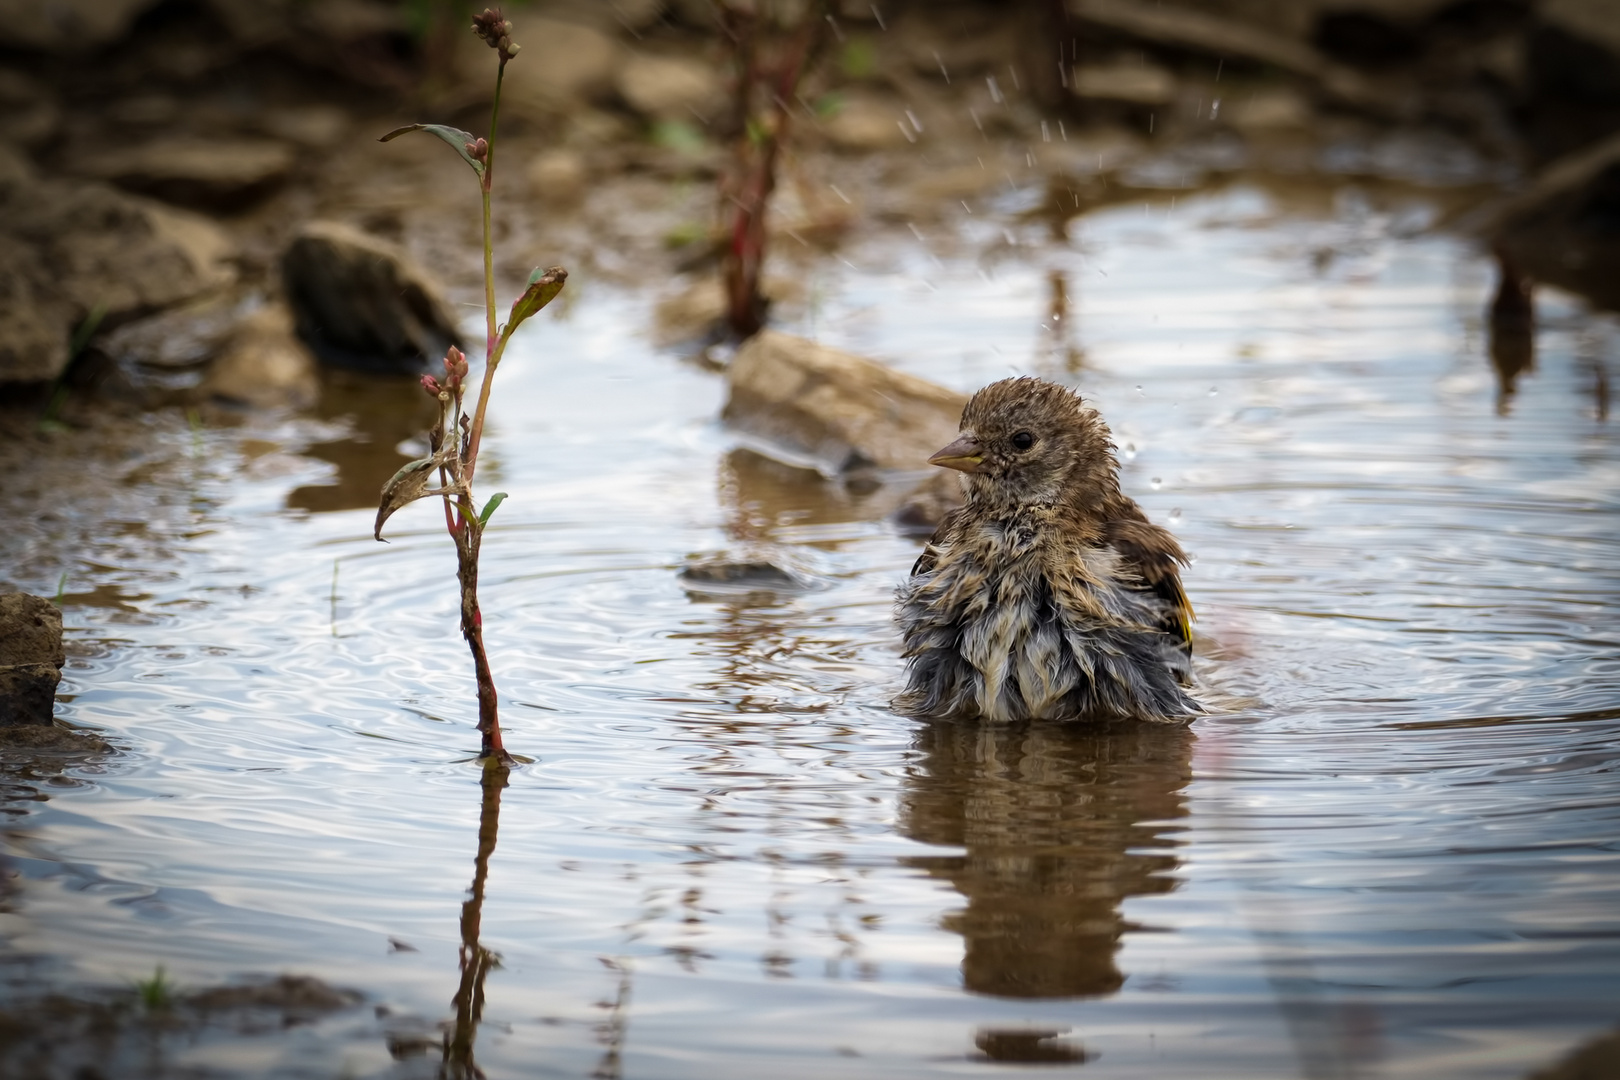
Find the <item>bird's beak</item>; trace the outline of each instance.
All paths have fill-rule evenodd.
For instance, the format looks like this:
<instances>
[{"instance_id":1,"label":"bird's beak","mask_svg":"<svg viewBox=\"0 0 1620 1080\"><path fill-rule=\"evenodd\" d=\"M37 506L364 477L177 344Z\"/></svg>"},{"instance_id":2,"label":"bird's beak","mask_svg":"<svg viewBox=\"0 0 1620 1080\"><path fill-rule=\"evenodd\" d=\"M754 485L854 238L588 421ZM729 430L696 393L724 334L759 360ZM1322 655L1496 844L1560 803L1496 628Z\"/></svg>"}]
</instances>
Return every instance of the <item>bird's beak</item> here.
<instances>
[{"instance_id":1,"label":"bird's beak","mask_svg":"<svg viewBox=\"0 0 1620 1080\"><path fill-rule=\"evenodd\" d=\"M982 448L971 435L964 434L929 458L929 464L971 473L979 472L983 459Z\"/></svg>"}]
</instances>

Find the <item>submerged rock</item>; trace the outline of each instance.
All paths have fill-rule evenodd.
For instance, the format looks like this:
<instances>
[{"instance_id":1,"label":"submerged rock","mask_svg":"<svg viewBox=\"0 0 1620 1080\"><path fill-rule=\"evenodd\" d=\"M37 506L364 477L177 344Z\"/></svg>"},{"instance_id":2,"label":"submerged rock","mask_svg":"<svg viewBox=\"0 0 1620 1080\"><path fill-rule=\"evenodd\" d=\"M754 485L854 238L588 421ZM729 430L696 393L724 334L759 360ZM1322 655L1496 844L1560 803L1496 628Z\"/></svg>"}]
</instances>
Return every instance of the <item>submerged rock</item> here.
<instances>
[{"instance_id":1,"label":"submerged rock","mask_svg":"<svg viewBox=\"0 0 1620 1080\"><path fill-rule=\"evenodd\" d=\"M679 576L688 591L701 594L764 593L792 593L808 591L822 584L813 573L793 564L786 552L773 556L758 553L733 556L717 555L695 560L681 570Z\"/></svg>"},{"instance_id":2,"label":"submerged rock","mask_svg":"<svg viewBox=\"0 0 1620 1080\"><path fill-rule=\"evenodd\" d=\"M220 227L198 216L127 195L99 183L59 178L41 180L24 161L0 149L0 383L55 379L69 363L72 335L92 316L107 326L202 295L233 282L236 273L227 260L235 253L235 244Z\"/></svg>"},{"instance_id":3,"label":"submerged rock","mask_svg":"<svg viewBox=\"0 0 1620 1080\"><path fill-rule=\"evenodd\" d=\"M24 593L0 594L0 729L23 726L52 726L55 694L65 657L62 639L62 618L60 610L47 599Z\"/></svg>"},{"instance_id":4,"label":"submerged rock","mask_svg":"<svg viewBox=\"0 0 1620 1080\"><path fill-rule=\"evenodd\" d=\"M318 397L316 361L295 330L291 313L278 303L254 312L235 327L200 387L209 396L256 408L303 408L312 405Z\"/></svg>"},{"instance_id":5,"label":"submerged rock","mask_svg":"<svg viewBox=\"0 0 1620 1080\"><path fill-rule=\"evenodd\" d=\"M300 229L281 259L284 288L300 335L320 360L334 365L365 370L415 373L461 340L449 309L437 286L399 247L348 226L332 222L315 222Z\"/></svg>"},{"instance_id":6,"label":"submerged rock","mask_svg":"<svg viewBox=\"0 0 1620 1080\"><path fill-rule=\"evenodd\" d=\"M350 1008L364 1000L358 991L334 987L313 976L282 975L269 981L211 988L184 996L180 1003L202 1013L262 1009L280 1011L290 1023L320 1014Z\"/></svg>"},{"instance_id":7,"label":"submerged rock","mask_svg":"<svg viewBox=\"0 0 1620 1080\"><path fill-rule=\"evenodd\" d=\"M728 370L729 396L722 416L731 426L759 440L767 451L790 463L811 463L826 475L844 475L863 470L917 470L925 468L928 457L956 437L965 395L868 359L768 329L752 337L739 349Z\"/></svg>"}]
</instances>

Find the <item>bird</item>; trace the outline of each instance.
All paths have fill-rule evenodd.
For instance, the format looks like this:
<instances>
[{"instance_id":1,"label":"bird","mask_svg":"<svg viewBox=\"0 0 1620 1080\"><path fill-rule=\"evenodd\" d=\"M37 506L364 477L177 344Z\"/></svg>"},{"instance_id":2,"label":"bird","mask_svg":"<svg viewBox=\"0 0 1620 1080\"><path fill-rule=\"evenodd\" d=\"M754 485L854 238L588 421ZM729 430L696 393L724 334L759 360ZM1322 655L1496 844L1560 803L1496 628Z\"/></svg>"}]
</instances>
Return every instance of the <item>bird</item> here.
<instances>
[{"instance_id":1,"label":"bird","mask_svg":"<svg viewBox=\"0 0 1620 1080\"><path fill-rule=\"evenodd\" d=\"M930 464L960 471L964 501L943 519L896 593L895 610L908 669L906 688L893 702L898 711L919 717L1008 723L1035 720L1181 722L1204 710L1190 694L1192 609L1179 578L1188 558L1170 531L1151 522L1136 502L1121 491L1111 431L1095 408L1072 389L1038 378L1021 376L992 383L972 395L962 412L959 437L929 458Z\"/></svg>"}]
</instances>

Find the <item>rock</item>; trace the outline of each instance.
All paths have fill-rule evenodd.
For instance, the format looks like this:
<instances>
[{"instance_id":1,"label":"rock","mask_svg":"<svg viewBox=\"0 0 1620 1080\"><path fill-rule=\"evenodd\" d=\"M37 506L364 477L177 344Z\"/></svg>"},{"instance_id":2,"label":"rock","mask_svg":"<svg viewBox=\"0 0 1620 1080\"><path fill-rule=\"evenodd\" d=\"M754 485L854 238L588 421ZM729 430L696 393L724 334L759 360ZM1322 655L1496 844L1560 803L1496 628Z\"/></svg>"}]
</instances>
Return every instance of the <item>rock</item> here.
<instances>
[{"instance_id":1,"label":"rock","mask_svg":"<svg viewBox=\"0 0 1620 1080\"><path fill-rule=\"evenodd\" d=\"M1609 0L1548 0L1537 7L1527 46L1527 76L1531 99L1531 124L1554 129L1551 133L1530 129L1530 137L1543 154L1567 152L1603 134L1620 129L1620 6Z\"/></svg>"},{"instance_id":2,"label":"rock","mask_svg":"<svg viewBox=\"0 0 1620 1080\"><path fill-rule=\"evenodd\" d=\"M292 172L296 157L292 148L281 142L258 139L198 139L174 137L160 139L130 147L91 151L74 157L71 168L79 174L111 182L125 189L187 206L203 206L223 210L238 209L260 199L282 184Z\"/></svg>"},{"instance_id":3,"label":"rock","mask_svg":"<svg viewBox=\"0 0 1620 1080\"><path fill-rule=\"evenodd\" d=\"M1193 52L1226 60L1279 69L1311 82L1323 95L1339 103L1380 114L1390 113L1394 107L1384 93L1354 70L1333 61L1303 41L1236 20L1181 8L1128 0L1069 0L1070 12L1083 26L1164 48Z\"/></svg>"},{"instance_id":4,"label":"rock","mask_svg":"<svg viewBox=\"0 0 1620 1080\"><path fill-rule=\"evenodd\" d=\"M695 116L705 121L723 106L725 90L719 73L714 65L692 57L633 54L618 69L616 84L619 94L637 113L649 118L676 119Z\"/></svg>"},{"instance_id":5,"label":"rock","mask_svg":"<svg viewBox=\"0 0 1620 1080\"><path fill-rule=\"evenodd\" d=\"M66 367L72 334L97 309L107 326L184 301L230 284L236 273L227 261L235 252L234 242L217 226L199 217L120 193L104 185L61 178L41 183L25 164L0 151L0 383L50 380Z\"/></svg>"},{"instance_id":6,"label":"rock","mask_svg":"<svg viewBox=\"0 0 1620 1080\"><path fill-rule=\"evenodd\" d=\"M1603 307L1620 311L1620 133L1584 150L1559 159L1542 170L1524 191L1499 208L1484 228L1494 248L1529 276L1581 294Z\"/></svg>"},{"instance_id":7,"label":"rock","mask_svg":"<svg viewBox=\"0 0 1620 1080\"><path fill-rule=\"evenodd\" d=\"M135 365L166 370L181 370L206 364L218 355L243 317L241 298L225 294L214 294L123 325L112 332L95 338L94 347L106 357L121 365Z\"/></svg>"},{"instance_id":8,"label":"rock","mask_svg":"<svg viewBox=\"0 0 1620 1080\"><path fill-rule=\"evenodd\" d=\"M760 441L772 455L791 464L810 464L829 477L864 469L915 470L925 468L928 457L955 438L966 396L862 357L768 329L752 337L739 349L728 370L729 395L722 416L730 425Z\"/></svg>"},{"instance_id":9,"label":"rock","mask_svg":"<svg viewBox=\"0 0 1620 1080\"><path fill-rule=\"evenodd\" d=\"M1611 56L1620 56L1620 10L1609 0L1544 0L1537 6L1536 19L1543 28L1554 29L1570 38L1586 42L1595 48L1604 50ZM1595 73L1614 86L1620 80L1620 75L1610 65L1603 70Z\"/></svg>"},{"instance_id":10,"label":"rock","mask_svg":"<svg viewBox=\"0 0 1620 1080\"><path fill-rule=\"evenodd\" d=\"M577 203L584 194L587 180L587 169L584 157L577 151L559 148L543 151L532 160L526 170L532 198L548 206L567 206Z\"/></svg>"},{"instance_id":11,"label":"rock","mask_svg":"<svg viewBox=\"0 0 1620 1080\"><path fill-rule=\"evenodd\" d=\"M726 313L726 299L723 285L716 275L710 273L683 290L658 300L654 310L654 340L661 346L668 346L701 337L717 326Z\"/></svg>"},{"instance_id":12,"label":"rock","mask_svg":"<svg viewBox=\"0 0 1620 1080\"><path fill-rule=\"evenodd\" d=\"M291 51L309 53L307 46L314 42L332 43L340 46L363 39L402 35L410 33L409 19L402 5L381 0L327 0L321 3L310 3L306 0L203 0L203 4L223 26L230 40L244 47L261 48L271 45L294 46ZM351 63L351 72L363 63ZM300 49L298 38L306 39Z\"/></svg>"},{"instance_id":13,"label":"rock","mask_svg":"<svg viewBox=\"0 0 1620 1080\"><path fill-rule=\"evenodd\" d=\"M1240 131L1257 132L1305 128L1312 121L1312 110L1303 96L1285 88L1276 87L1259 90L1247 96L1241 95L1220 113L1221 117Z\"/></svg>"},{"instance_id":14,"label":"rock","mask_svg":"<svg viewBox=\"0 0 1620 1080\"><path fill-rule=\"evenodd\" d=\"M322 362L367 370L415 373L461 340L449 308L436 285L400 248L349 226L332 222L315 222L301 228L281 258L284 290L294 313L298 333Z\"/></svg>"},{"instance_id":15,"label":"rock","mask_svg":"<svg viewBox=\"0 0 1620 1080\"><path fill-rule=\"evenodd\" d=\"M1075 96L1087 100L1109 101L1141 106L1164 106L1175 100L1177 87L1174 75L1166 69L1150 64L1118 64L1105 66L1082 65L1074 68L1070 86Z\"/></svg>"},{"instance_id":16,"label":"rock","mask_svg":"<svg viewBox=\"0 0 1620 1080\"><path fill-rule=\"evenodd\" d=\"M1114 172L1129 165L1147 150L1147 142L1136 133L1118 128L1103 128L1071 133L1066 140L1041 145L1038 156L1051 172L1072 177L1092 177L1098 174Z\"/></svg>"},{"instance_id":17,"label":"rock","mask_svg":"<svg viewBox=\"0 0 1620 1080\"><path fill-rule=\"evenodd\" d=\"M54 698L65 656L62 640L63 623L60 610L47 599L23 593L0 594L0 729L18 726L51 726L53 720Z\"/></svg>"},{"instance_id":18,"label":"rock","mask_svg":"<svg viewBox=\"0 0 1620 1080\"><path fill-rule=\"evenodd\" d=\"M521 114L545 116L565 111L575 102L601 96L611 90L624 58L624 48L617 40L592 27L556 19L524 16L514 20L514 38L522 48L520 59L508 65L502 85L502 108ZM465 82L481 92L492 92L496 65L493 51L469 33L458 54L458 67Z\"/></svg>"},{"instance_id":19,"label":"rock","mask_svg":"<svg viewBox=\"0 0 1620 1080\"><path fill-rule=\"evenodd\" d=\"M1328 0L1318 12L1313 36L1315 44L1334 57L1361 66L1381 67L1415 58L1423 51L1430 20L1442 8L1454 5L1448 0Z\"/></svg>"},{"instance_id":20,"label":"rock","mask_svg":"<svg viewBox=\"0 0 1620 1080\"><path fill-rule=\"evenodd\" d=\"M255 408L306 408L314 404L318 396L316 361L295 331L291 313L280 304L260 309L237 325L202 383L201 391L208 396Z\"/></svg>"},{"instance_id":21,"label":"rock","mask_svg":"<svg viewBox=\"0 0 1620 1080\"><path fill-rule=\"evenodd\" d=\"M311 105L298 107L269 108L258 114L259 125L265 133L277 139L312 149L320 149L334 146L342 139L350 124L349 114L339 107L331 105Z\"/></svg>"},{"instance_id":22,"label":"rock","mask_svg":"<svg viewBox=\"0 0 1620 1080\"><path fill-rule=\"evenodd\" d=\"M1520 113L1519 123L1533 163L1553 162L1620 130L1620 11L1605 0L1550 0L1537 6L1524 40L1523 86L1517 101Z\"/></svg>"},{"instance_id":23,"label":"rock","mask_svg":"<svg viewBox=\"0 0 1620 1080\"><path fill-rule=\"evenodd\" d=\"M607 6L616 21L634 33L647 29L659 21L664 15L664 0L609 0Z\"/></svg>"},{"instance_id":24,"label":"rock","mask_svg":"<svg viewBox=\"0 0 1620 1080\"><path fill-rule=\"evenodd\" d=\"M36 0L0 0L0 45L56 52L71 52L80 56L92 55L98 47L115 41L124 35L141 12L157 5L157 0L51 0L50 4Z\"/></svg>"},{"instance_id":25,"label":"rock","mask_svg":"<svg viewBox=\"0 0 1620 1080\"><path fill-rule=\"evenodd\" d=\"M60 127L61 111L52 96L36 81L17 71L0 68L0 141L35 148L50 139Z\"/></svg>"},{"instance_id":26,"label":"rock","mask_svg":"<svg viewBox=\"0 0 1620 1080\"><path fill-rule=\"evenodd\" d=\"M907 205L943 202L955 206L961 200L972 198L1005 182L1005 178L999 173L992 173L983 163L939 169L931 169L916 178L908 190Z\"/></svg>"},{"instance_id":27,"label":"rock","mask_svg":"<svg viewBox=\"0 0 1620 1080\"><path fill-rule=\"evenodd\" d=\"M941 469L913 489L902 501L890 517L897 529L905 535L925 537L930 536L949 512L962 504L963 498L960 481L957 474Z\"/></svg>"},{"instance_id":28,"label":"rock","mask_svg":"<svg viewBox=\"0 0 1620 1080\"><path fill-rule=\"evenodd\" d=\"M863 153L898 147L915 140L917 133L906 126L907 117L902 106L891 100L853 92L844 97L836 112L820 124L822 133L834 147L845 151Z\"/></svg>"},{"instance_id":29,"label":"rock","mask_svg":"<svg viewBox=\"0 0 1620 1080\"><path fill-rule=\"evenodd\" d=\"M1014 11L1000 5L964 4L938 5L909 5L892 33L886 35L910 62L911 69L918 74L944 80L981 79L987 73L999 72L1005 82L1007 61L1018 54L1018 20Z\"/></svg>"},{"instance_id":30,"label":"rock","mask_svg":"<svg viewBox=\"0 0 1620 1080\"><path fill-rule=\"evenodd\" d=\"M334 987L313 976L282 975L266 982L217 987L186 995L182 1000L186 1006L205 1013L232 1010L274 1010L285 1014L289 1020L347 1009L359 1004L365 998L361 993L349 989Z\"/></svg>"},{"instance_id":31,"label":"rock","mask_svg":"<svg viewBox=\"0 0 1620 1080\"><path fill-rule=\"evenodd\" d=\"M688 590L699 594L768 593L789 593L809 591L824 583L812 572L796 563L789 548L781 547L772 554L755 552L738 555L714 555L694 560L681 570L678 576Z\"/></svg>"}]
</instances>

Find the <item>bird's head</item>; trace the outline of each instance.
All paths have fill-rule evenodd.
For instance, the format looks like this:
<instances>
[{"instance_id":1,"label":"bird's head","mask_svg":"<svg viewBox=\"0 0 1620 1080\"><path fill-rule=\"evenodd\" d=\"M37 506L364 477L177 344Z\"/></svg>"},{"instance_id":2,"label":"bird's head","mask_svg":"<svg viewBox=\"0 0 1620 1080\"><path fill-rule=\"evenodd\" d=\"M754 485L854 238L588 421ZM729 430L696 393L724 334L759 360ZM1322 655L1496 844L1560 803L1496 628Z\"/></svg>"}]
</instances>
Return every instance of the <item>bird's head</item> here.
<instances>
[{"instance_id":1,"label":"bird's head","mask_svg":"<svg viewBox=\"0 0 1620 1080\"><path fill-rule=\"evenodd\" d=\"M1117 467L1109 430L1095 409L1072 390L1040 379L1022 376L993 383L974 394L963 411L959 438L929 458L930 463L965 473L964 491L970 503L1012 507L1029 503L1066 503L1081 508L1098 505L1108 493L1117 490Z\"/></svg>"}]
</instances>

